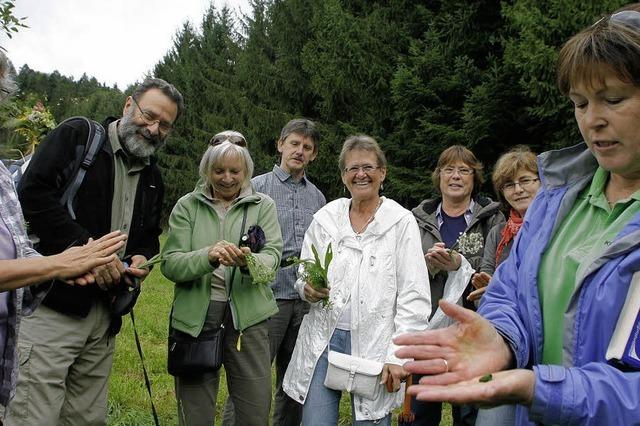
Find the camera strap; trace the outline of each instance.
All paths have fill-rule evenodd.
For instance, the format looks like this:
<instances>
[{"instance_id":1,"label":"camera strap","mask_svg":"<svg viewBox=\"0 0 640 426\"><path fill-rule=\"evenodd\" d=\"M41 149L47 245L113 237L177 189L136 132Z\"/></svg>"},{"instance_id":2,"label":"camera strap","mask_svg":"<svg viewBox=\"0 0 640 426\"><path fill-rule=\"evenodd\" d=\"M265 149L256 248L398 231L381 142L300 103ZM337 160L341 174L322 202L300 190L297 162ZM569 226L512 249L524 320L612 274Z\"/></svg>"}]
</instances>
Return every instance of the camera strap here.
<instances>
[{"instance_id":1,"label":"camera strap","mask_svg":"<svg viewBox=\"0 0 640 426\"><path fill-rule=\"evenodd\" d=\"M137 350L140 358L143 371L144 379L147 390L149 395L154 422L155 426L159 426L159 423L156 409L153 400L151 388L151 383L146 368L142 349L138 334L135 323L134 314L134 310L132 307L130 314Z\"/></svg>"}]
</instances>

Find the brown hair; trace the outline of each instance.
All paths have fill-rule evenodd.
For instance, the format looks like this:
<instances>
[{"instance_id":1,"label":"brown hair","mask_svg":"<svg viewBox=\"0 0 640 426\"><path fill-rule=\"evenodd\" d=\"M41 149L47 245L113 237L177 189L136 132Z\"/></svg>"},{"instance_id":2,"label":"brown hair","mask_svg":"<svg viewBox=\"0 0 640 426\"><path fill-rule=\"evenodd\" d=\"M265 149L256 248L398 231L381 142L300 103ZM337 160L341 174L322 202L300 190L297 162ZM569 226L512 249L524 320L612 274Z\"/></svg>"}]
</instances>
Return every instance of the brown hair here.
<instances>
[{"instance_id":1,"label":"brown hair","mask_svg":"<svg viewBox=\"0 0 640 426\"><path fill-rule=\"evenodd\" d=\"M602 18L594 24L575 35L564 44L559 54L557 66L557 84L561 93L567 95L576 83L581 82L592 84L596 82L603 82L604 74L610 70L614 72L620 80L627 82L640 87L640 16L635 17L633 13L640 12L640 3L635 3L627 6L609 15Z\"/></svg>"},{"instance_id":2,"label":"brown hair","mask_svg":"<svg viewBox=\"0 0 640 426\"><path fill-rule=\"evenodd\" d=\"M453 145L442 152L439 157L436 169L432 172L432 181L434 189L440 195L440 173L443 168L456 162L461 161L474 170L474 182L472 194L476 194L480 189L480 187L484 181L483 169L483 165L469 149L461 145Z\"/></svg>"},{"instance_id":3,"label":"brown hair","mask_svg":"<svg viewBox=\"0 0 640 426\"><path fill-rule=\"evenodd\" d=\"M496 163L494 169L492 176L492 181L495 192L499 200L504 204L506 203L501 189L504 184L515 179L518 172L524 169L538 176L537 159L535 154L530 150L528 146L522 145L518 145L501 156Z\"/></svg>"}]
</instances>

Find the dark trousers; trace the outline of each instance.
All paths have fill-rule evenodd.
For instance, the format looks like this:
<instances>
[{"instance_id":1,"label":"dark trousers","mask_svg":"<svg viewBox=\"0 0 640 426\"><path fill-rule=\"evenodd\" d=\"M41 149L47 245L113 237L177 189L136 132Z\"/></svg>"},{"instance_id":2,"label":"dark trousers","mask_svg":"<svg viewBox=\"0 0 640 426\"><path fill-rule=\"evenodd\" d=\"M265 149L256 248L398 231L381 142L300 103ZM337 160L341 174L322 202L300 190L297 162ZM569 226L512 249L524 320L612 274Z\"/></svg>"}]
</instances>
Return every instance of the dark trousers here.
<instances>
[{"instance_id":1,"label":"dark trousers","mask_svg":"<svg viewBox=\"0 0 640 426\"><path fill-rule=\"evenodd\" d=\"M293 300L277 299L279 312L268 320L269 339L271 362L275 361L276 375L275 401L272 422L272 426L299 426L302 419L302 405L288 396L282 389L282 382L296 342L299 329L303 318L309 312L309 303L299 299ZM228 397L224 409L222 426L232 426L238 424L235 420L232 400Z\"/></svg>"},{"instance_id":2,"label":"dark trousers","mask_svg":"<svg viewBox=\"0 0 640 426\"><path fill-rule=\"evenodd\" d=\"M223 365L226 373L228 392L235 408L233 413L238 425L249 426L267 426L271 400L271 367L269 357L269 348L267 320L243 330L240 352L236 346L240 335L233 327L232 317L228 316L225 325L223 352ZM178 418L180 426L211 426L215 420L217 394L219 383L219 371L212 373L205 373L191 377L175 377L175 389L178 405ZM220 326L227 306L226 302L211 301L204 326L204 330L214 329Z\"/></svg>"},{"instance_id":3,"label":"dark trousers","mask_svg":"<svg viewBox=\"0 0 640 426\"><path fill-rule=\"evenodd\" d=\"M278 299L277 303L280 311L269 320L269 333L271 357L272 363L275 359L276 375L276 383L273 419L273 426L299 426L302 418L302 405L292 399L283 391L282 386L283 379L294 349L302 319L309 311L309 304L301 299L291 300Z\"/></svg>"}]
</instances>

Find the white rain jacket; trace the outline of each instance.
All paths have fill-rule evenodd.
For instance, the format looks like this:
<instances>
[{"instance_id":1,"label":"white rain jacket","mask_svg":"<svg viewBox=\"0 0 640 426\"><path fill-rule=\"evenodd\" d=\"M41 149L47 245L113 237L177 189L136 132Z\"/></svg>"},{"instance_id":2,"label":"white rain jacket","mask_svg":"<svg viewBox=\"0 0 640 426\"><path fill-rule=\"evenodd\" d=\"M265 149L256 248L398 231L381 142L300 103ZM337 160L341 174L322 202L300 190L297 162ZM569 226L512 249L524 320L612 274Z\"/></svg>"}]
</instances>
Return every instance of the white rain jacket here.
<instances>
[{"instance_id":1,"label":"white rain jacket","mask_svg":"<svg viewBox=\"0 0 640 426\"><path fill-rule=\"evenodd\" d=\"M350 302L351 312L351 343L352 355L385 363L403 365L405 361L394 356L397 347L392 342L392 338L400 334L427 329L431 308L428 273L422 251L418 226L412 214L394 201L385 197L373 221L362 235L355 235L349 220L350 200L344 198L333 201L317 212L305 235L301 255L301 259L313 259L311 245L316 246L322 262L328 245L332 245L333 259L329 267L330 299L333 305L331 309L324 309L322 303L314 303L302 322L293 354L284 378L283 389L291 398L304 404L317 361L327 346L345 306ZM356 420L375 420L384 417L402 402L402 391L388 394L383 385L378 385L375 400L354 397ZM304 282L300 278L294 285L304 300Z\"/></svg>"}]
</instances>

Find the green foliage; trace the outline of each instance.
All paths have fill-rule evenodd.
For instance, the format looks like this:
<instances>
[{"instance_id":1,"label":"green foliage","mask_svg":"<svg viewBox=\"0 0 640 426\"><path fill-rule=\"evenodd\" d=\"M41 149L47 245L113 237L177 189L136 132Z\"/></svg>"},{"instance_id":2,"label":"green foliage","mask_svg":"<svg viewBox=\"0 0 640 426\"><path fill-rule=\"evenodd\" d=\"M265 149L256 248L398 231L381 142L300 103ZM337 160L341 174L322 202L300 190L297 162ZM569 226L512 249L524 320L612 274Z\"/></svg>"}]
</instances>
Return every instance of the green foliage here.
<instances>
[{"instance_id":1,"label":"green foliage","mask_svg":"<svg viewBox=\"0 0 640 426\"><path fill-rule=\"evenodd\" d=\"M32 106L24 105L18 109L18 113L9 120L5 125L23 137L28 142L28 148L27 152L32 152L35 148L56 125L55 121L50 111L39 101Z\"/></svg>"},{"instance_id":2,"label":"green foliage","mask_svg":"<svg viewBox=\"0 0 640 426\"><path fill-rule=\"evenodd\" d=\"M276 273L273 269L268 267L264 264L257 258L252 253L248 253L246 256L247 267L249 271L253 284L258 285L268 285L275 280Z\"/></svg>"},{"instance_id":3,"label":"green foliage","mask_svg":"<svg viewBox=\"0 0 640 426\"><path fill-rule=\"evenodd\" d=\"M301 277L304 281L309 283L313 288L317 290L329 288L328 269L333 257L333 253L331 243L329 243L324 256L324 264L321 260L316 248L312 243L311 248L315 259L301 259L294 257L287 259L291 265L295 265L299 264L303 265L303 271ZM323 307L328 309L332 306L330 300L327 298L322 300Z\"/></svg>"},{"instance_id":4,"label":"green foliage","mask_svg":"<svg viewBox=\"0 0 640 426\"><path fill-rule=\"evenodd\" d=\"M362 132L377 138L389 161L385 192L408 208L435 194L430 177L441 151L454 143L471 148L485 165L487 177L498 155L517 144L529 144L536 152L577 143L580 139L571 106L558 92L555 85L555 63L559 48L568 37L624 4L619 0L588 2L573 0L512 0L500 2L489 0L435 0L430 2L339 0L250 0L251 12L237 19L228 8L209 7L198 26L186 22L176 34L164 57L153 67L153 74L174 83L184 95L187 108L158 157L166 185L164 212L166 218L178 198L193 189L198 179L198 164L211 136L224 129L235 129L246 135L257 175L270 170L278 158L276 143L281 127L292 117L304 116L317 122L322 136L318 156L307 172L311 180L323 191L328 200L346 195L336 163L345 137ZM40 74L24 66L17 77L23 93L34 93L59 121L71 115L87 115L100 121L107 115L120 115L125 97L119 89L106 87L87 75L76 81L58 74ZM481 192L492 193L489 178Z\"/></svg>"},{"instance_id":5,"label":"green foliage","mask_svg":"<svg viewBox=\"0 0 640 426\"><path fill-rule=\"evenodd\" d=\"M16 136L7 140L5 145L5 151L14 151L15 155L8 153L2 155L7 157L16 158L19 156L25 156L33 152L36 147L55 126L56 122L50 110L38 99L32 95L25 98L6 103L2 108L0 115L3 127Z\"/></svg>"},{"instance_id":6,"label":"green foliage","mask_svg":"<svg viewBox=\"0 0 640 426\"><path fill-rule=\"evenodd\" d=\"M10 38L21 28L29 28L25 23L26 17L16 17L13 10L15 6L15 0L4 0L0 2L0 24L5 35Z\"/></svg>"}]
</instances>

